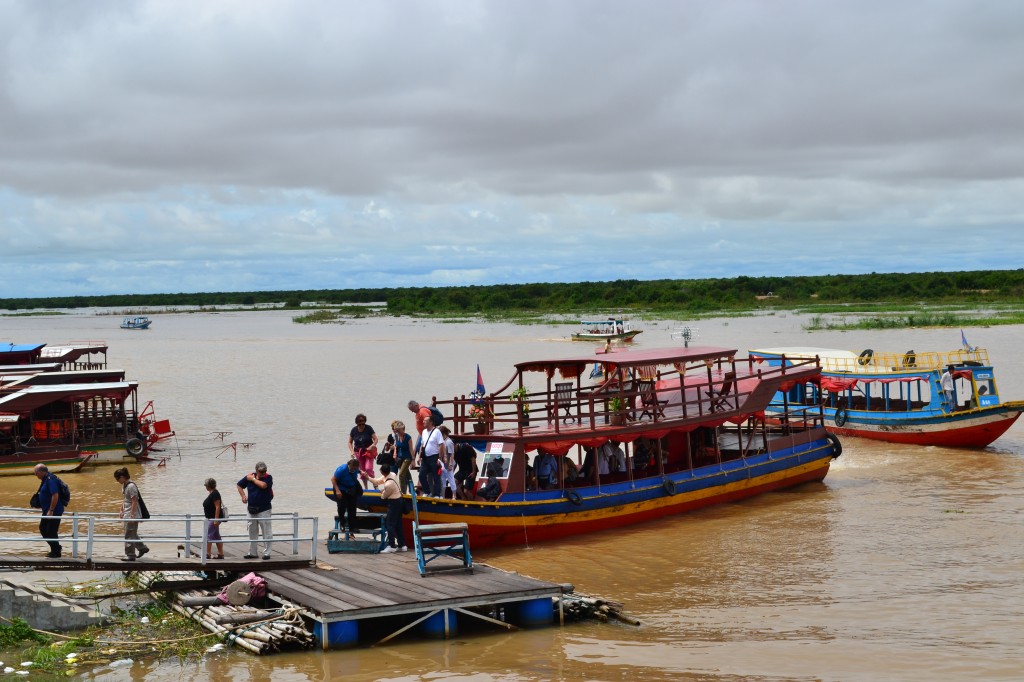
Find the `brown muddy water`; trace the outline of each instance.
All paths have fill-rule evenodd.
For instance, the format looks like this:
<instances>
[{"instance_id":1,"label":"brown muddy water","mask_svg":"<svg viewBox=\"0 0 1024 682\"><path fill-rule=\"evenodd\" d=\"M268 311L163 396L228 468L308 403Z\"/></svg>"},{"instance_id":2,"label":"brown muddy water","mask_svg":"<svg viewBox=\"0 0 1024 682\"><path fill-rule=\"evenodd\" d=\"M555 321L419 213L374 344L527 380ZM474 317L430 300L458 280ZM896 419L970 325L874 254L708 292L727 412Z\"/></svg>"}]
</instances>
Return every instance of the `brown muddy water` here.
<instances>
[{"instance_id":1,"label":"brown muddy water","mask_svg":"<svg viewBox=\"0 0 1024 682\"><path fill-rule=\"evenodd\" d=\"M585 623L510 634L477 636L467 627L452 641L406 640L381 648L254 657L237 651L222 651L196 663L138 661L131 669L81 671L87 675L109 680L204 678L232 680L532 680L854 680L1021 679L1024 675L1020 644L1024 636L1024 426L1018 424L993 446L981 451L902 446L845 438L843 454L822 483L638 526L527 548L477 550L475 559L543 579L574 583L579 591L620 601L643 625ZM320 493L338 463L355 414L363 411L379 432L395 418L409 420L406 401L467 393L474 387L477 362L489 389L497 388L511 376L513 362L582 352L588 345L567 341L572 325L445 323L392 319L353 320L339 325L294 325L288 312L159 314L148 332L120 330L118 316L79 314L49 318L0 318L0 340L21 343L100 339L110 344L109 363L141 382L140 397L155 400L158 417L171 419L181 452L165 467L135 466L133 473L154 512L201 512L204 478L213 476L240 510L232 485L261 458L275 477L275 510L318 514L324 529L335 509ZM807 333L798 315L702 320L697 343L738 348L801 345L896 351L954 350L960 343L959 329ZM1022 327L967 329L969 341L989 349L1003 399L1024 398L1024 365L1017 353ZM119 493L108 466L68 476L77 510L115 510ZM32 476L0 479L0 505L21 505L36 487ZM637 347L671 346L672 323L643 323ZM249 450L221 452L213 432L231 431L226 440L255 443Z\"/></svg>"}]
</instances>

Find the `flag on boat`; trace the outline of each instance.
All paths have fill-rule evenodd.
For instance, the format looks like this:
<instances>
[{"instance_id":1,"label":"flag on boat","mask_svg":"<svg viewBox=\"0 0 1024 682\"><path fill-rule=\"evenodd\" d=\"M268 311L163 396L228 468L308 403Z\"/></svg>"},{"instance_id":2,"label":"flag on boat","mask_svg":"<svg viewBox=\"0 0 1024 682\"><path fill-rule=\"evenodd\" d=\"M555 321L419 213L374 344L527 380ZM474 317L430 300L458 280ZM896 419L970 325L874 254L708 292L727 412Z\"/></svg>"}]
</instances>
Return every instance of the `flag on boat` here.
<instances>
[{"instance_id":1,"label":"flag on boat","mask_svg":"<svg viewBox=\"0 0 1024 682\"><path fill-rule=\"evenodd\" d=\"M970 345L967 340L963 330L961 330L962 346L964 350L970 352L974 350Z\"/></svg>"},{"instance_id":2,"label":"flag on boat","mask_svg":"<svg viewBox=\"0 0 1024 682\"><path fill-rule=\"evenodd\" d=\"M477 367L476 380L476 392L481 396L483 396L485 392L485 389L479 365L478 363Z\"/></svg>"}]
</instances>

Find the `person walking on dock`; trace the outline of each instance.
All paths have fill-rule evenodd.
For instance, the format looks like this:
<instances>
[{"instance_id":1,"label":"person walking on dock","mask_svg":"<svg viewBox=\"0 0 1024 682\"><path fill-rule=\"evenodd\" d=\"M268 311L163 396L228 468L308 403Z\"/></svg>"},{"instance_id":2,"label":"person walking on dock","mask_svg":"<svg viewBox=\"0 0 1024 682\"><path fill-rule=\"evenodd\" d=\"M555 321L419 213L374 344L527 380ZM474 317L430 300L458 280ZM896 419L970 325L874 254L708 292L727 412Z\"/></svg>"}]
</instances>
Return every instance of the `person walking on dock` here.
<instances>
[{"instance_id":1,"label":"person walking on dock","mask_svg":"<svg viewBox=\"0 0 1024 682\"><path fill-rule=\"evenodd\" d=\"M212 478L207 478L204 484L208 494L203 503L204 513L205 518L210 520L206 537L205 553L206 559L224 559L223 543L219 528L223 515L223 503L221 495L217 489L216 481ZM211 554L215 544L218 552L216 555Z\"/></svg>"},{"instance_id":2,"label":"person walking on dock","mask_svg":"<svg viewBox=\"0 0 1024 682\"><path fill-rule=\"evenodd\" d=\"M273 490L273 478L267 471L267 466L264 462L260 461L255 464L255 470L238 481L237 486L242 503L247 505L248 516L248 529L250 541L249 552L242 558L249 559L255 559L257 554L257 539L262 533L264 550L262 556L263 560L269 560L271 556L272 527L271 522Z\"/></svg>"},{"instance_id":3,"label":"person walking on dock","mask_svg":"<svg viewBox=\"0 0 1024 682\"><path fill-rule=\"evenodd\" d=\"M43 517L40 521L39 528L41 537L50 539L48 542L50 550L46 558L61 558L62 548L57 540L61 518L48 518L49 517L59 517L63 514L64 506L60 498L60 486L59 479L53 474L49 472L47 466L41 463L35 466L34 473L41 482L39 490L36 495L38 499L38 505L41 509Z\"/></svg>"},{"instance_id":4,"label":"person walking on dock","mask_svg":"<svg viewBox=\"0 0 1024 682\"><path fill-rule=\"evenodd\" d=\"M141 506L141 495L137 486L130 478L129 471L125 466L114 471L114 479L122 485L123 501L119 517L123 519L134 519L125 521L125 556L121 560L128 561L133 561L149 552L149 548L141 542L138 532L139 524L137 520L143 518Z\"/></svg>"},{"instance_id":5,"label":"person walking on dock","mask_svg":"<svg viewBox=\"0 0 1024 682\"><path fill-rule=\"evenodd\" d=\"M385 520L386 537L382 541L381 553L386 553L407 550L402 522L403 508L404 503L398 477L391 469L388 464L381 464L381 477L372 477L368 479L381 489L381 499L385 502L387 509Z\"/></svg>"}]
</instances>

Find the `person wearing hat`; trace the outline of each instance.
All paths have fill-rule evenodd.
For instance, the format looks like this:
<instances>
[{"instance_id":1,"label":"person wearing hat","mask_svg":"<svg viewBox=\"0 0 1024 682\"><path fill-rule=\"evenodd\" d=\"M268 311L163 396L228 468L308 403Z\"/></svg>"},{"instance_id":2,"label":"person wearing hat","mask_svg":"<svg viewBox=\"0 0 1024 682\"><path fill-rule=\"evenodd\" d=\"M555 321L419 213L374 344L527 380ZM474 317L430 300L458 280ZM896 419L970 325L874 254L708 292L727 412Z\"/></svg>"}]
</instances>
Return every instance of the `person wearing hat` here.
<instances>
[{"instance_id":1,"label":"person wearing hat","mask_svg":"<svg viewBox=\"0 0 1024 682\"><path fill-rule=\"evenodd\" d=\"M249 552L242 558L249 559L257 558L257 537L262 534L264 547L262 558L268 560L272 557L270 552L272 539L271 514L273 491L273 478L267 471L267 465L260 460L254 467L255 471L247 475L238 481L237 486L242 503L247 505L248 517L248 528L250 541Z\"/></svg>"}]
</instances>

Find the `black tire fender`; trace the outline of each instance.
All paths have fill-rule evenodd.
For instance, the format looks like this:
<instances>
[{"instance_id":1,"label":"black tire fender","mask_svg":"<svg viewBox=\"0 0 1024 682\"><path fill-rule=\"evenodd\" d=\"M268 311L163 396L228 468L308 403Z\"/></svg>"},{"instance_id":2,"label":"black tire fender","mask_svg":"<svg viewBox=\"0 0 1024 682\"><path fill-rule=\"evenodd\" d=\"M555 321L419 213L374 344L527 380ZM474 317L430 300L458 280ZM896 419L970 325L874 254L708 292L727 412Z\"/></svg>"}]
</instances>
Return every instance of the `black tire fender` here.
<instances>
[{"instance_id":1,"label":"black tire fender","mask_svg":"<svg viewBox=\"0 0 1024 682\"><path fill-rule=\"evenodd\" d=\"M833 449L833 459L837 458L841 456L843 450L841 442L838 437L834 434L829 434L827 438Z\"/></svg>"},{"instance_id":2,"label":"black tire fender","mask_svg":"<svg viewBox=\"0 0 1024 682\"><path fill-rule=\"evenodd\" d=\"M838 427L844 426L847 421L848 417L848 413L846 407L840 407L835 411L834 418L835 425Z\"/></svg>"},{"instance_id":3,"label":"black tire fender","mask_svg":"<svg viewBox=\"0 0 1024 682\"><path fill-rule=\"evenodd\" d=\"M874 354L874 350L869 348L862 351L859 355L857 361L860 366L864 366L869 364Z\"/></svg>"},{"instance_id":4,"label":"black tire fender","mask_svg":"<svg viewBox=\"0 0 1024 682\"><path fill-rule=\"evenodd\" d=\"M128 454L135 457L138 457L145 454L147 448L145 442L138 438L128 438L125 444L125 448Z\"/></svg>"},{"instance_id":5,"label":"black tire fender","mask_svg":"<svg viewBox=\"0 0 1024 682\"><path fill-rule=\"evenodd\" d=\"M573 490L565 490L564 493L565 498L572 504L578 506L582 504L582 499L580 495L577 491Z\"/></svg>"},{"instance_id":6,"label":"black tire fender","mask_svg":"<svg viewBox=\"0 0 1024 682\"><path fill-rule=\"evenodd\" d=\"M663 480L662 486L667 495L672 496L676 495L676 486L674 481L668 477Z\"/></svg>"}]
</instances>

